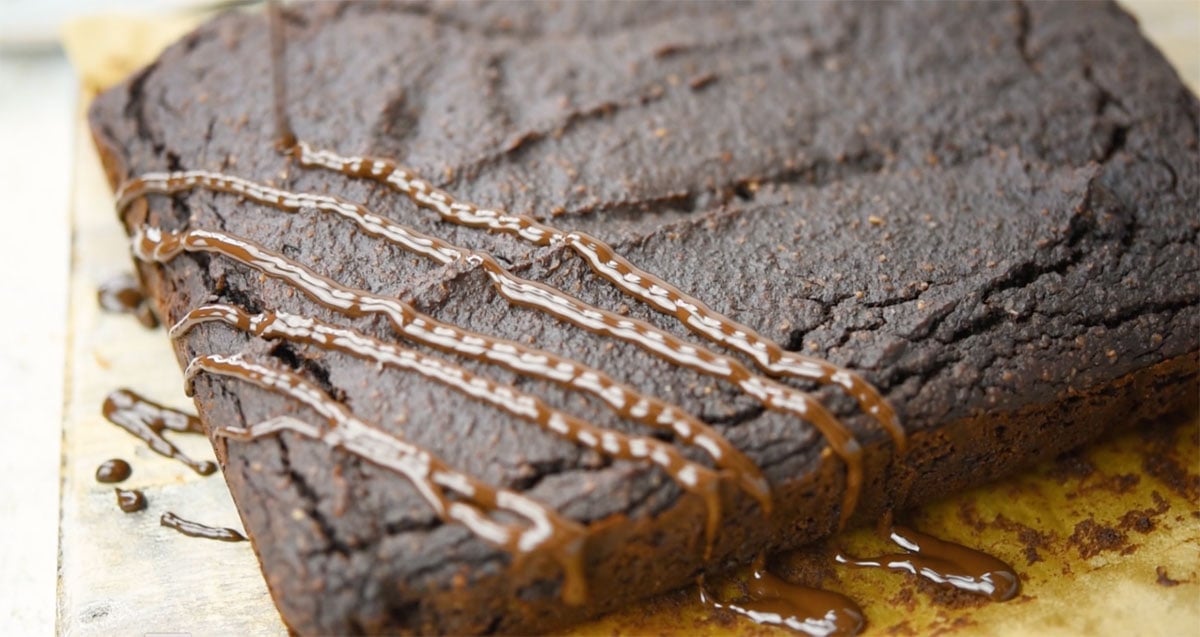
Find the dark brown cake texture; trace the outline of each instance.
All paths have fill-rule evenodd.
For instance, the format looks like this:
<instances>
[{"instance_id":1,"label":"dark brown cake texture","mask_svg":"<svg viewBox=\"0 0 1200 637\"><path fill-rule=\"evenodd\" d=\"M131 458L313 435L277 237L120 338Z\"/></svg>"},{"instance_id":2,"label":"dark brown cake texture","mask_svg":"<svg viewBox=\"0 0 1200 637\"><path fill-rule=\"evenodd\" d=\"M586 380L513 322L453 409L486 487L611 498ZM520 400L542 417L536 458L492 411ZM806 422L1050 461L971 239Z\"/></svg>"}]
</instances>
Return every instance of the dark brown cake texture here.
<instances>
[{"instance_id":1,"label":"dark brown cake texture","mask_svg":"<svg viewBox=\"0 0 1200 637\"><path fill-rule=\"evenodd\" d=\"M1105 430L1196 412L1200 304L1198 103L1129 17L1113 4L809 4L540 3L436 4L318 3L287 8L289 115L298 136L318 148L393 158L460 198L596 234L636 263L795 352L819 356L859 372L894 405L909 434L909 454L894 467L892 439L846 395L827 387L814 391L864 445L865 486L856 512L860 520L990 479L1093 438ZM213 438L221 465L284 621L298 633L532 631L568 624L747 561L759 551L797 547L837 528L846 472L810 424L769 409L725 384L531 310L509 306L480 269L422 260L313 209L288 214L226 194L196 190L137 200L123 217L128 229L211 230L247 238L348 286L403 300L448 324L553 350L675 405L710 425L761 468L773 489L774 509L766 523L754 499L730 485L711 560L703 559L703 507L653 464L610 460L436 384L317 347L258 338L219 324L200 325L175 342L182 366L198 356L239 354L298 373L368 421L495 485L519 491L590 527L584 563L590 595L585 606L560 602L561 571L549 560L514 565L506 552L439 518L402 476L294 432L247 442ZM113 187L149 171L217 170L294 191L336 194L396 222L491 255L513 272L698 343L683 326L601 281L570 251L449 224L381 184L303 166L275 150L268 34L262 14L230 13L199 28L123 84L96 98L89 118ZM382 317L342 317L277 280L213 254L192 253L138 268L166 325L209 302L310 316L392 342L398 338ZM320 423L310 409L244 382L200 373L193 389L206 428L249 427L282 415ZM605 428L648 435L579 393L461 358L456 363Z\"/></svg>"}]
</instances>

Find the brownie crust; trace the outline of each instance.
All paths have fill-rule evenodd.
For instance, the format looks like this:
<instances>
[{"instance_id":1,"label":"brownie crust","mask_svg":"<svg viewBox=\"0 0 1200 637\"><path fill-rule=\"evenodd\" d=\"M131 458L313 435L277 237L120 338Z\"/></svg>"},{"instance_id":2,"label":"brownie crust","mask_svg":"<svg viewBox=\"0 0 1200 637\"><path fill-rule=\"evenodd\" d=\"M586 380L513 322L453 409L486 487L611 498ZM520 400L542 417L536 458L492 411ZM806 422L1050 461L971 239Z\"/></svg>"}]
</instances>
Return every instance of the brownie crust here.
<instances>
[{"instance_id":1,"label":"brownie crust","mask_svg":"<svg viewBox=\"0 0 1200 637\"><path fill-rule=\"evenodd\" d=\"M702 12L674 3L317 4L288 7L289 115L299 137L320 148L393 157L461 197L600 235L636 263L786 346L860 371L896 406L911 436L911 451L901 467L884 432L835 390L817 390L866 446L866 483L857 519L947 494L1084 443L1107 430L1196 412L1200 320L1200 160L1197 101L1127 15L1113 4L711 4ZM594 528L586 556L592 599L580 608L558 602L559 575L548 559L513 569L506 554L457 527L442 525L402 478L313 441L287 434L250 443L213 443L283 620L302 634L365 632L528 632L564 625L749 560L757 550L795 547L834 531L844 474L811 426L768 410L726 385L503 301L481 272L424 262L315 212L289 215L220 194L194 192L140 201L125 216L126 227L208 228L248 237L349 285L402 298L441 320L564 353L678 405L710 423L761 466L775 489L777 508L767 524L747 496L730 488L714 561L702 561L701 505L650 465L609 461L435 385L319 349L259 340L222 326L204 325L175 343L181 365L200 354L238 354L299 371L370 421L493 483L527 492ZM677 323L621 296L568 253L454 226L371 183L298 167L273 150L267 30L262 14L230 13L201 26L128 81L98 97L89 111L93 133L112 184L150 170L220 170L297 191L338 194L409 226L497 256L516 273L691 338ZM395 341L382 319L337 317L286 286L219 258L188 254L162 266L138 266L166 324L207 301L308 314ZM312 420L306 409L243 383L201 375L195 386L196 407L208 427L245 426L285 413ZM457 361L600 425L633 431L591 400L491 367ZM913 487L902 502L896 488L908 476Z\"/></svg>"}]
</instances>

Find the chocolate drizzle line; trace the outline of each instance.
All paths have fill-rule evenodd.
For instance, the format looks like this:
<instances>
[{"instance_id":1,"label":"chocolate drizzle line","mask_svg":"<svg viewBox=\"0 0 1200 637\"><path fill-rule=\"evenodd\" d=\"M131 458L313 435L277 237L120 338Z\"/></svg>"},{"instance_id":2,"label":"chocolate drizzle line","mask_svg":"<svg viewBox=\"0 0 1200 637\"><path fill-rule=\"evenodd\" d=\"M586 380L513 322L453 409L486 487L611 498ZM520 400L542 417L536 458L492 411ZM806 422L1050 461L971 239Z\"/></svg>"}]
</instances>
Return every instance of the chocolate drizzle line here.
<instances>
[{"instance_id":1,"label":"chocolate drizzle line","mask_svg":"<svg viewBox=\"0 0 1200 637\"><path fill-rule=\"evenodd\" d=\"M279 312L265 312L251 316L237 308L225 305L210 305L193 310L171 329L172 337L178 337L201 323L219 321L266 339L280 338L345 353L383 365L416 372L432 381L449 387L467 396L489 404L563 438L617 459L650 461L657 464L689 490L700 494L706 501L710 513L709 524L714 525L720 520L711 517L720 507L717 475L707 468L687 460L671 445L653 438L629 435L595 426L550 406L537 397L510 386L491 381L447 361L375 339L350 329L342 328L316 319ZM715 527L707 531L715 535Z\"/></svg>"},{"instance_id":2,"label":"chocolate drizzle line","mask_svg":"<svg viewBox=\"0 0 1200 637\"><path fill-rule=\"evenodd\" d=\"M117 313L132 314L147 328L157 327L158 321L140 283L134 275L127 273L123 273L110 278L101 283L98 288L97 299L101 308L110 312Z\"/></svg>"},{"instance_id":3,"label":"chocolate drizzle line","mask_svg":"<svg viewBox=\"0 0 1200 637\"><path fill-rule=\"evenodd\" d=\"M884 569L910 573L939 584L987 597L994 601L1007 601L1019 593L1020 583L1019 578L1013 568L999 559L973 549L926 535L896 524L889 532L889 538L906 552L864 559L851 558L839 553L835 559L840 563L858 567Z\"/></svg>"},{"instance_id":4,"label":"chocolate drizzle line","mask_svg":"<svg viewBox=\"0 0 1200 637\"><path fill-rule=\"evenodd\" d=\"M146 499L142 491L138 490L128 490L115 488L115 492L119 508L126 513L131 513L143 510L146 506Z\"/></svg>"},{"instance_id":5,"label":"chocolate drizzle line","mask_svg":"<svg viewBox=\"0 0 1200 637\"><path fill-rule=\"evenodd\" d=\"M95 478L98 482L105 483L118 483L127 479L132 474L132 468L125 460L119 459L110 459L99 465L95 473Z\"/></svg>"},{"instance_id":6,"label":"chocolate drizzle line","mask_svg":"<svg viewBox=\"0 0 1200 637\"><path fill-rule=\"evenodd\" d=\"M774 575L767 568L765 558L761 553L753 562L750 576L744 580L746 587L746 598L735 601L722 601L710 592L702 578L697 583L701 602L714 608L728 610L751 619L757 623L788 628L794 631L814 636L857 635L864 627L864 615L860 607L851 599L838 593L790 583Z\"/></svg>"},{"instance_id":7,"label":"chocolate drizzle line","mask_svg":"<svg viewBox=\"0 0 1200 637\"><path fill-rule=\"evenodd\" d=\"M229 357L210 355L193 359L185 373L189 390L196 376L202 372L239 379L303 403L326 420L327 427L323 429L291 417L279 417L243 428L225 427L217 429L216 436L245 441L288 431L323 442L405 476L443 521L460 523L479 536L522 558L545 550L558 562L564 574L563 599L569 603L581 603L586 597L586 583L583 575L582 548L587 529L541 503L515 492L495 487L451 468L441 459L395 435L389 434L356 418L344 404L334 400L317 387L294 373L246 361L239 355ZM514 515L529 523L523 528L498 522L490 516L498 511Z\"/></svg>"},{"instance_id":8,"label":"chocolate drizzle line","mask_svg":"<svg viewBox=\"0 0 1200 637\"><path fill-rule=\"evenodd\" d=\"M349 176L373 180L407 196L417 205L435 211L443 220L459 225L512 235L539 246L565 245L582 257L596 274L609 281L628 295L642 300L661 312L674 316L692 332L710 341L736 350L750 357L758 367L768 374L801 378L840 386L859 403L860 407L880 423L893 439L898 455L906 451L906 437L895 411L877 390L855 373L823 360L790 352L750 328L714 311L697 298L688 295L664 280L635 266L604 242L583 232L561 230L524 215L516 215L458 200L392 160L367 157L345 157L328 150L315 150L301 140L291 151L302 166L325 168Z\"/></svg>"},{"instance_id":9,"label":"chocolate drizzle line","mask_svg":"<svg viewBox=\"0 0 1200 637\"><path fill-rule=\"evenodd\" d=\"M128 389L119 389L112 392L106 397L102 409L105 418L124 429L144 442L154 451L160 455L178 460L202 475L210 475L216 471L216 464L210 461L198 461L189 457L163 436L164 431L168 429L176 432L204 434L204 430L200 420L194 416L165 406L150 400Z\"/></svg>"},{"instance_id":10,"label":"chocolate drizzle line","mask_svg":"<svg viewBox=\"0 0 1200 637\"><path fill-rule=\"evenodd\" d=\"M237 542L246 541L246 537L238 531L229 528L213 527L181 518L171 512L164 512L160 519L160 526L171 528L185 535L189 536L228 542Z\"/></svg>"},{"instance_id":11,"label":"chocolate drizzle line","mask_svg":"<svg viewBox=\"0 0 1200 637\"><path fill-rule=\"evenodd\" d=\"M484 362L494 363L516 372L557 383L567 388L583 391L600 399L619 415L649 426L694 436L694 441L720 460L720 447L706 442L710 437L695 433L702 424L677 408L616 381L603 372L551 353L514 342L467 331L424 315L401 301L344 286L298 263L249 241L213 231L164 232L156 228L143 228L134 233L133 248L136 257L147 261L168 262L182 252L212 252L258 270L269 277L284 280L326 308L353 317L374 314L385 315L399 334L434 348ZM705 541L712 543L720 519L721 506L711 474L678 466L668 458L665 462L654 454L649 459L666 468L671 477L685 489L700 495L709 507Z\"/></svg>"},{"instance_id":12,"label":"chocolate drizzle line","mask_svg":"<svg viewBox=\"0 0 1200 637\"><path fill-rule=\"evenodd\" d=\"M842 509L843 520L855 509L862 479L861 449L835 418L821 404L803 392L754 373L735 358L699 348L644 321L628 318L586 303L552 287L514 275L486 253L467 249L387 220L363 206L331 196L289 192L228 175L203 171L148 173L126 183L118 195L118 210L124 210L134 201L149 194L173 194L197 188L237 195L289 213L312 209L339 215L352 221L366 234L443 263L458 263L483 268L499 294L514 304L546 313L572 325L632 344L662 359L706 375L731 382L769 408L813 421L848 467L847 487ZM759 474L750 461L722 441L721 456L736 458L741 477ZM764 493L765 485L748 485L750 493ZM756 495L765 510L769 510L769 498ZM705 426L709 437L718 437ZM680 438L692 442L687 435Z\"/></svg>"},{"instance_id":13,"label":"chocolate drizzle line","mask_svg":"<svg viewBox=\"0 0 1200 637\"><path fill-rule=\"evenodd\" d=\"M611 282L628 295L643 300L659 311L675 316L693 333L746 354L766 373L837 384L853 396L863 410L877 420L891 436L899 458L906 449L906 436L893 409L875 389L854 373L822 360L793 354L749 328L723 316L663 280L631 264L608 245L585 233L561 231L524 215L514 215L461 202L391 160L363 157L344 157L327 150L314 150L302 141L291 150L302 166L326 168L351 177L360 177L378 181L409 197L416 205L436 211L447 222L512 234L538 246L566 245L585 259L595 273ZM820 430L833 450L846 464L846 487L839 521L843 527L856 506L862 479L862 450L848 428L806 395L801 401L793 401L786 411L797 412ZM726 376L756 379L750 388L741 388L771 407L779 409L779 399L767 404L763 383L743 367L737 372L729 371ZM779 396L776 383L772 398ZM624 317L614 316L616 321L627 321ZM660 334L659 329L646 334ZM794 397L802 392L790 392Z\"/></svg>"}]
</instances>

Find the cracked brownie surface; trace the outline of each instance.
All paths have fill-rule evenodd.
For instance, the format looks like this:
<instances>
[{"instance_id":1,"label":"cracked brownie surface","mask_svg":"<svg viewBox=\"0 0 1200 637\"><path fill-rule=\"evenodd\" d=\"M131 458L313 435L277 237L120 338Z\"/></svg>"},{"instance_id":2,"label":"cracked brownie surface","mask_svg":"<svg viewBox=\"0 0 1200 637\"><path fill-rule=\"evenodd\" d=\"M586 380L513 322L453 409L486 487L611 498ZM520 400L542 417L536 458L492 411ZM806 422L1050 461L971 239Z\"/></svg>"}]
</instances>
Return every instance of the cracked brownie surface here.
<instances>
[{"instance_id":1,"label":"cracked brownie surface","mask_svg":"<svg viewBox=\"0 0 1200 637\"><path fill-rule=\"evenodd\" d=\"M851 426L868 453L860 519L986 480L1089 440L1108 428L1195 410L1200 300L1198 103L1129 17L1112 4L757 4L589 3L324 3L287 8L289 115L298 135L315 146L394 158L461 198L602 236L630 259L783 345L860 371L896 405L913 446L903 466L893 465L891 441L849 398L825 388L816 393ZM192 192L143 200L124 215L127 227L207 228L253 239L347 285L401 298L440 320L569 355L703 418L761 466L775 489L776 510L767 523L747 496L730 488L713 561L702 561L701 506L652 466L603 458L417 377L306 346L260 340L219 325L203 325L175 343L181 364L200 354L239 354L299 371L370 422L431 450L462 471L533 496L594 527L586 556L592 599L582 608L562 605L555 566L537 559L513 569L507 554L455 526L443 525L402 477L291 433L249 442L217 440L214 446L283 618L298 633L531 631L562 625L689 582L697 572L744 562L760 548L791 548L834 530L844 473L812 426L763 407L722 383L504 301L480 270L426 262L318 212L286 214L223 194ZM113 185L150 170L219 170L297 191L337 194L411 227L493 254L516 273L694 340L677 322L619 294L572 254L448 224L378 185L296 165L274 150L267 25L259 14L225 14L200 28L91 106L91 125ZM314 316L397 341L384 319L338 317L281 283L218 257L191 254L161 266L139 266L167 324L211 301ZM250 425L284 413L317 422L307 409L237 381L201 376L195 386L197 408L208 427ZM595 401L491 366L460 359L462 366L518 387L599 425L634 432Z\"/></svg>"}]
</instances>

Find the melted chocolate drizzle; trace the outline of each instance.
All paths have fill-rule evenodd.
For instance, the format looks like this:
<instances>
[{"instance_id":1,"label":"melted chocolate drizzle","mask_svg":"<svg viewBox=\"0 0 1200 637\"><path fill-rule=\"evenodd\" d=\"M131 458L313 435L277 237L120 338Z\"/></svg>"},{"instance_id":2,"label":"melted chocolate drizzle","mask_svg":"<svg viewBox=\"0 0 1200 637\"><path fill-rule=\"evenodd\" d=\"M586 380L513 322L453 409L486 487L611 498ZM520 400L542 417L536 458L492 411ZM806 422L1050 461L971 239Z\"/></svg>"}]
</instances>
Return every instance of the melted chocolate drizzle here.
<instances>
[{"instance_id":1,"label":"melted chocolate drizzle","mask_svg":"<svg viewBox=\"0 0 1200 637\"><path fill-rule=\"evenodd\" d=\"M162 434L168 429L176 432L204 434L203 426L198 418L152 401L128 389L117 389L107 396L102 409L105 418L124 429L144 442L156 453L182 462L201 475L210 475L216 471L216 464L210 461L197 461L186 455Z\"/></svg>"},{"instance_id":2,"label":"melted chocolate drizzle","mask_svg":"<svg viewBox=\"0 0 1200 637\"><path fill-rule=\"evenodd\" d=\"M142 491L138 490L128 490L116 488L115 492L119 508L126 513L131 513L143 510L146 506L146 499Z\"/></svg>"},{"instance_id":3,"label":"melted chocolate drizzle","mask_svg":"<svg viewBox=\"0 0 1200 637\"><path fill-rule=\"evenodd\" d=\"M728 610L762 624L781 627L816 637L857 635L865 624L863 611L854 601L838 593L790 583L773 574L767 568L765 558L761 553L752 564L750 575L743 580L746 590L745 598L733 601L720 601L708 590L702 578L698 583L700 601L714 608Z\"/></svg>"},{"instance_id":4,"label":"melted chocolate drizzle","mask_svg":"<svg viewBox=\"0 0 1200 637\"><path fill-rule=\"evenodd\" d=\"M248 540L243 534L236 530L228 528L214 527L191 521L181 518L172 512L164 512L160 519L160 526L171 528L187 536L230 542L240 542Z\"/></svg>"},{"instance_id":5,"label":"melted chocolate drizzle","mask_svg":"<svg viewBox=\"0 0 1200 637\"><path fill-rule=\"evenodd\" d=\"M982 552L923 534L909 528L897 525L892 527L888 534L889 539L904 549L904 553L890 554L864 559L851 558L841 554L836 556L837 562L857 567L885 569L913 574L938 584L985 596L994 601L1008 601L1020 591L1020 580L1014 569L1003 561Z\"/></svg>"},{"instance_id":6,"label":"melted chocolate drizzle","mask_svg":"<svg viewBox=\"0 0 1200 637\"><path fill-rule=\"evenodd\" d=\"M132 470L131 466L125 460L119 459L110 459L99 465L95 473L95 478L98 482L105 483L118 483L123 481L130 477Z\"/></svg>"},{"instance_id":7,"label":"melted chocolate drizzle","mask_svg":"<svg viewBox=\"0 0 1200 637\"><path fill-rule=\"evenodd\" d=\"M158 320L148 299L139 281L133 274L123 273L106 280L99 285L97 295L98 303L102 309L114 313L133 314L146 328L153 328L158 326Z\"/></svg>"},{"instance_id":8,"label":"melted chocolate drizzle","mask_svg":"<svg viewBox=\"0 0 1200 637\"><path fill-rule=\"evenodd\" d=\"M164 232L155 228L143 228L135 232L133 249L138 258L148 261L167 262L183 252L209 252L218 254L259 271L269 277L284 280L326 308L353 317L382 313L399 334L431 347L480 361L494 363L516 372L558 383L564 387L589 393L605 402L617 414L648 426L672 431L682 436L692 436L696 444L721 461L721 448L711 436L697 433L704 425L678 408L616 381L603 372L543 350L538 350L516 342L467 331L420 313L404 302L344 286L280 254L268 250L253 242L213 231ZM718 485L712 473L692 463L683 464L676 461L679 456L666 455L665 448L646 457L664 468L684 489L702 496L708 508L705 540L711 545L722 513Z\"/></svg>"},{"instance_id":9,"label":"melted chocolate drizzle","mask_svg":"<svg viewBox=\"0 0 1200 637\"><path fill-rule=\"evenodd\" d=\"M363 206L331 196L285 191L229 175L204 171L188 171L171 173L149 173L126 183L118 197L118 210L125 210L132 202L149 194L173 194L197 188L233 194L290 213L313 209L341 216L355 223L364 233L442 263L458 263L483 268L500 295L515 305L541 311L577 327L639 346L642 350L680 366L733 383L768 408L799 417L815 424L839 457L847 463L847 487L841 512L843 522L855 509L862 481L862 450L834 416L808 394L752 372L737 359L697 347L646 322L593 306L547 285L514 275L488 254L461 247L387 220ZM737 458L743 479L757 472L749 461L725 443L720 455ZM770 500L762 495L764 484L743 484L769 512Z\"/></svg>"},{"instance_id":10,"label":"melted chocolate drizzle","mask_svg":"<svg viewBox=\"0 0 1200 637\"><path fill-rule=\"evenodd\" d=\"M803 392L754 373L735 358L696 347L644 321L628 318L586 303L552 287L514 275L486 253L463 248L390 221L357 204L331 196L289 192L228 175L203 171L148 173L125 184L118 196L118 209L123 210L135 200L149 194L172 194L196 188L235 194L289 213L311 208L348 218L367 234L442 263L458 262L483 269L499 293L513 304L547 313L575 326L633 344L665 360L709 376L730 381L770 409L792 414L813 423L823 434L837 455L847 463L847 485L841 515L843 523L855 509L862 482L862 450L841 424L821 404ZM769 511L770 501L765 495L765 485L750 462L722 441L721 454L713 457L720 462L722 456L736 458L743 487ZM680 438L692 442L685 434Z\"/></svg>"},{"instance_id":11,"label":"melted chocolate drizzle","mask_svg":"<svg viewBox=\"0 0 1200 637\"><path fill-rule=\"evenodd\" d=\"M240 354L230 357L212 355L194 358L186 372L188 387L201 372L235 378L288 397L307 406L327 421L324 429L294 418L283 416L242 428L224 426L215 432L217 436L245 441L288 431L326 443L405 476L443 521L460 523L480 537L503 547L520 558L544 551L555 558L564 572L563 599L569 603L580 603L587 597L582 565L582 548L587 529L546 506L518 493L495 487L451 468L439 458L419 447L356 418L345 405L331 398L320 388L291 372L246 361ZM499 511L526 520L526 527L501 523L491 516Z\"/></svg>"},{"instance_id":12,"label":"melted chocolate drizzle","mask_svg":"<svg viewBox=\"0 0 1200 637\"><path fill-rule=\"evenodd\" d=\"M698 299L689 296L667 282L633 265L609 246L584 232L565 232L523 215L514 215L460 201L391 160L366 157L345 157L328 150L314 150L301 140L291 151L302 166L324 168L349 176L378 181L403 194L419 206L437 212L445 222L513 235L539 246L566 245L586 260L594 272L628 295L641 300L664 313L675 316L687 329L715 344L720 344L748 355L763 372L778 376L788 376L839 385L857 400L863 410L875 418L891 436L899 458L907 448L906 437L893 408L870 384L854 373L825 361L789 352L757 332L714 311ZM856 506L863 478L862 449L848 428L802 392L789 391L787 404L774 384L770 395L764 395L765 385L743 368L737 372L731 370L726 377L736 383L739 377L752 382L737 384L768 406L796 413L818 427L836 455L846 463L846 483L839 524L845 525Z\"/></svg>"},{"instance_id":13,"label":"melted chocolate drizzle","mask_svg":"<svg viewBox=\"0 0 1200 637\"><path fill-rule=\"evenodd\" d=\"M355 331L314 319L281 312L264 312L252 316L232 306L210 305L193 310L172 328L172 336L180 336L201 323L219 321L267 339L283 339L345 353L382 365L417 372L426 378L534 424L554 434L613 458L629 460L648 460L660 466L686 488L702 495L711 513L720 510L717 475L707 468L687 460L671 445L653 438L629 435L595 426L550 406L537 397L510 386L491 381L447 361L375 339ZM715 528L709 527L709 537L715 536ZM714 525L719 521L710 517L709 524Z\"/></svg>"},{"instance_id":14,"label":"melted chocolate drizzle","mask_svg":"<svg viewBox=\"0 0 1200 637\"><path fill-rule=\"evenodd\" d=\"M314 150L302 140L291 150L302 166L326 168L349 176L369 179L381 183L406 196L419 206L435 211L443 220L459 225L512 235L538 246L565 245L582 257L597 275L607 280L629 296L642 300L659 311L676 317L689 330L713 343L723 345L747 355L765 372L772 375L793 377L838 385L856 400L864 411L874 417L892 437L898 453L902 454L906 448L906 437L895 411L876 389L855 373L824 360L792 353L748 327L721 314L662 279L635 266L606 243L583 232L561 230L524 215L515 215L461 201L393 161L379 158L342 156L328 150ZM851 437L850 432L840 425L844 436Z\"/></svg>"},{"instance_id":15,"label":"melted chocolate drizzle","mask_svg":"<svg viewBox=\"0 0 1200 637\"><path fill-rule=\"evenodd\" d=\"M552 287L514 275L488 254L460 247L385 219L363 206L331 196L289 192L228 175L203 171L150 173L126 183L118 199L118 208L123 209L139 198L151 194L172 194L198 188L233 194L287 212L318 210L347 218L367 234L442 263L460 263L483 269L499 293L514 304L547 313L577 327L637 345L646 352L683 367L733 383L769 408L795 415L815 423L851 467L851 485L843 511L846 516L853 510L861 480L861 451L852 438L842 438L837 420L819 403L803 392L752 372L737 359L694 346L679 338L644 321L629 318L586 303ZM743 477L758 473L750 462L723 441L719 457L735 457ZM763 486L760 479L746 485L764 505L769 507L769 498L762 497ZM688 435L680 435L685 441L692 442ZM717 440L709 428L707 435Z\"/></svg>"}]
</instances>

